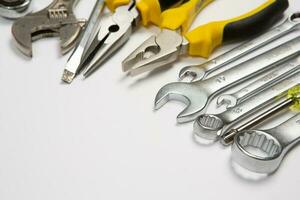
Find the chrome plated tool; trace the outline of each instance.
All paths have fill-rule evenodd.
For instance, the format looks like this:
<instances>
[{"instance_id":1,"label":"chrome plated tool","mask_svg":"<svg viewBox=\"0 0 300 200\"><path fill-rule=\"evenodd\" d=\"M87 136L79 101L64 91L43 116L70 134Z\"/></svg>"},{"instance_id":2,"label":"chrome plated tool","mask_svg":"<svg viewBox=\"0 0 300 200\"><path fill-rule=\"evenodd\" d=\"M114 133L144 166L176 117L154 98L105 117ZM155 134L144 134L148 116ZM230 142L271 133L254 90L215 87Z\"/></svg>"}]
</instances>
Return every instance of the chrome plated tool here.
<instances>
[{"instance_id":1,"label":"chrome plated tool","mask_svg":"<svg viewBox=\"0 0 300 200\"><path fill-rule=\"evenodd\" d=\"M110 57L128 41L134 30L138 27L141 21L145 25L152 23L159 26L160 20L160 14L165 10L175 5L186 3L182 0L165 1L159 0L120 0L118 1L113 1L113 3L119 6L113 6L115 9L113 15L108 18L103 19L100 24L100 29L98 33L87 50L85 55L83 57L82 64L84 69L82 70L84 76L87 77L97 70L104 61ZM106 0L106 3L110 2L111 0Z\"/></svg>"},{"instance_id":2,"label":"chrome plated tool","mask_svg":"<svg viewBox=\"0 0 300 200\"><path fill-rule=\"evenodd\" d=\"M63 55L73 48L79 36L83 26L84 22L77 20L73 12L73 8L77 2L77 0L54 0L48 7L40 11L33 13L27 15L15 21L12 27L12 33L17 45L21 52L27 56L32 57L32 42L41 38L48 37L52 37L56 36L60 37L61 49Z\"/></svg>"},{"instance_id":3,"label":"chrome plated tool","mask_svg":"<svg viewBox=\"0 0 300 200\"><path fill-rule=\"evenodd\" d=\"M240 64L230 69L205 80L188 83L182 82L177 82L168 84L160 89L155 98L155 108L158 109L170 100L176 100L187 104L187 107L178 115L177 120L179 123L191 121L197 118L199 115L204 114L208 106L212 99L222 92L239 84L271 69L279 64L280 64L300 54L300 37L297 37L279 46L274 48L269 51L246 62Z\"/></svg>"},{"instance_id":4,"label":"chrome plated tool","mask_svg":"<svg viewBox=\"0 0 300 200\"><path fill-rule=\"evenodd\" d=\"M266 33L231 50L209 61L199 65L189 66L182 69L179 74L179 77L181 80L185 78L192 78L192 81L196 81L204 79L214 72L231 63L254 51L279 38L289 33L298 29L300 24L300 13L296 12L291 15L280 25L271 30Z\"/></svg>"},{"instance_id":5,"label":"chrome plated tool","mask_svg":"<svg viewBox=\"0 0 300 200\"><path fill-rule=\"evenodd\" d=\"M31 0L0 0L0 16L7 18L12 19L18 18L23 16L30 12L30 6Z\"/></svg>"},{"instance_id":6,"label":"chrome plated tool","mask_svg":"<svg viewBox=\"0 0 300 200\"><path fill-rule=\"evenodd\" d=\"M213 113L209 112L211 114L216 114L224 112L230 108L232 108L236 106L242 102L270 87L279 82L285 79L293 70L297 70L298 68L299 63L298 58L297 58L277 67L273 70L257 80L255 80L246 86L239 90L231 94L223 94L218 97L217 101L217 105L214 112Z\"/></svg>"},{"instance_id":7,"label":"chrome plated tool","mask_svg":"<svg viewBox=\"0 0 300 200\"><path fill-rule=\"evenodd\" d=\"M100 22L102 11L104 7L104 0L96 0L95 4L85 28L82 32L81 34L81 38L67 62L63 75L62 80L67 83L71 83L75 76L81 71L82 67L81 62L83 58L83 56L87 49L91 41L89 41L90 39L95 33L97 31L98 25Z\"/></svg>"},{"instance_id":8,"label":"chrome plated tool","mask_svg":"<svg viewBox=\"0 0 300 200\"><path fill-rule=\"evenodd\" d=\"M228 145L232 143L235 136L236 135L240 132L251 129L263 123L267 120L271 118L275 115L288 108L291 110L299 110L300 100L300 85L297 85L297 86L293 88L288 91L288 94L282 96L275 100L275 102L271 104L271 105L264 108L261 112L255 113L255 115L250 117L246 118L239 123L237 127L231 127L231 128L228 132L223 134L221 141L224 145Z\"/></svg>"},{"instance_id":9,"label":"chrome plated tool","mask_svg":"<svg viewBox=\"0 0 300 200\"><path fill-rule=\"evenodd\" d=\"M206 139L212 140L216 140L225 135L231 128L240 123L240 121L246 118L259 111L264 107L269 104L274 102L278 96L292 88L300 83L300 62L297 69L299 70L294 70L288 75L284 81L280 82L258 94L250 98L246 101L233 108L230 109L220 114L205 114L201 115L195 120L194 127L194 131L195 137L200 137Z\"/></svg>"},{"instance_id":10,"label":"chrome plated tool","mask_svg":"<svg viewBox=\"0 0 300 200\"><path fill-rule=\"evenodd\" d=\"M271 129L265 130L248 130L238 133L235 137L234 142L232 146L232 157L233 161L237 163L241 166L249 170L257 173L270 174L276 171L279 167L283 159L287 154L290 150L298 144L300 140L300 114L298 114L293 117L278 126Z\"/></svg>"},{"instance_id":11,"label":"chrome plated tool","mask_svg":"<svg viewBox=\"0 0 300 200\"><path fill-rule=\"evenodd\" d=\"M230 42L247 38L262 33L275 24L283 15L284 11L288 8L289 2L286 0L267 0L265 3L251 11L241 16L228 20L213 22L203 25L189 32L182 31L181 27L171 26L176 23L177 18L180 19L181 13L171 15L172 18L167 20L166 24L170 23L171 25L165 27L159 34L148 39L141 45L123 61L123 70L130 73L131 75L135 75L161 67L169 65L177 60L181 55L197 56L207 58L212 54L213 50L226 42Z\"/></svg>"}]
</instances>

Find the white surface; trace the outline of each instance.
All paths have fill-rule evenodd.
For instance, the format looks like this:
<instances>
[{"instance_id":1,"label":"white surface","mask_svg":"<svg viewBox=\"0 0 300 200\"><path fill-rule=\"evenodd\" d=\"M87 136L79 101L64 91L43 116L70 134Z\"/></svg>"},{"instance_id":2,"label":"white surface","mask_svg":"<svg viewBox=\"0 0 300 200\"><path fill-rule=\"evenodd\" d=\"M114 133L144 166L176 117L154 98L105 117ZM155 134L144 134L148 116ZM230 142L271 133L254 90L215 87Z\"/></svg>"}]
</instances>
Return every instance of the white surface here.
<instances>
[{"instance_id":1,"label":"white surface","mask_svg":"<svg viewBox=\"0 0 300 200\"><path fill-rule=\"evenodd\" d=\"M104 199L108 200L123 199L139 200L170 199L174 200L193 199L272 199L298 199L300 179L299 168L300 161L299 148L293 150L284 161L279 171L270 177L258 182L245 180L236 175L230 166L230 149L215 145L206 147L195 144L192 138L192 124L176 125L175 117L183 107L176 103L170 103L158 112L153 112L153 99L159 88L169 82L176 80L180 67L193 63L199 63L202 59L183 59L172 67L151 75L134 78L127 77L122 73L120 63L123 58L141 42L147 38L152 32L142 28L132 35L132 40L93 76L83 82L79 77L72 85L60 84L60 78L68 56L60 57L57 39L47 39L34 42L34 58L30 61L20 54L12 45L10 30L11 21L0 19L0 65L1 69L0 82L0 200L79 200L86 199L93 200ZM219 0L201 13L195 25L217 19L222 19L236 16L260 4L263 0L240 1L236 0ZM87 5L86 1L82 1L77 7L76 12L80 18L87 16L93 4ZM300 7L300 1L290 0L290 13ZM37 9L44 8L50 1L33 1Z\"/></svg>"}]
</instances>

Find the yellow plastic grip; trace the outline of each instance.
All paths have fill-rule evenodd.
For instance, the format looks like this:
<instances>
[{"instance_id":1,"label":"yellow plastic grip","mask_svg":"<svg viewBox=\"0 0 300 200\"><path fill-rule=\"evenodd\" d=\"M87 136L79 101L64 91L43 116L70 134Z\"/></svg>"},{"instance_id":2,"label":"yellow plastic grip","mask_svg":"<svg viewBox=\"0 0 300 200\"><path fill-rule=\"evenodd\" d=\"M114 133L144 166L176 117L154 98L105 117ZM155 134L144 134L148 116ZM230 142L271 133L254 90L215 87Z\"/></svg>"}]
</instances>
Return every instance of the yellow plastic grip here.
<instances>
[{"instance_id":1,"label":"yellow plastic grip","mask_svg":"<svg viewBox=\"0 0 300 200\"><path fill-rule=\"evenodd\" d=\"M148 24L152 23L156 25L159 25L160 23L161 10L159 0L139 0L136 5L140 13L142 21L142 24L145 26L150 25Z\"/></svg>"},{"instance_id":2,"label":"yellow plastic grip","mask_svg":"<svg viewBox=\"0 0 300 200\"><path fill-rule=\"evenodd\" d=\"M181 28L182 33L184 34L187 32L191 25L194 19L201 10L203 9L214 0L191 0L178 7L174 8L164 11L161 15L161 22L160 27L163 28L174 30Z\"/></svg>"},{"instance_id":3,"label":"yellow plastic grip","mask_svg":"<svg viewBox=\"0 0 300 200\"><path fill-rule=\"evenodd\" d=\"M206 58L210 56L214 49L222 44L223 40L224 29L228 24L242 20L252 16L260 12L275 2L277 0L268 0L268 1L257 8L239 17L233 18L233 19L216 22L208 23L210 24L203 25L186 34L185 36L186 38L189 42L190 43L189 48L189 54L192 56L200 56Z\"/></svg>"},{"instance_id":4,"label":"yellow plastic grip","mask_svg":"<svg viewBox=\"0 0 300 200\"><path fill-rule=\"evenodd\" d=\"M115 11L116 8L120 6L129 4L131 0L105 0L106 5L111 11Z\"/></svg>"},{"instance_id":5,"label":"yellow plastic grip","mask_svg":"<svg viewBox=\"0 0 300 200\"><path fill-rule=\"evenodd\" d=\"M293 99L293 105L289 108L293 111L295 111L300 112L300 85L298 85L294 87L289 90L288 93L287 98L288 98L291 99L289 98Z\"/></svg>"}]
</instances>

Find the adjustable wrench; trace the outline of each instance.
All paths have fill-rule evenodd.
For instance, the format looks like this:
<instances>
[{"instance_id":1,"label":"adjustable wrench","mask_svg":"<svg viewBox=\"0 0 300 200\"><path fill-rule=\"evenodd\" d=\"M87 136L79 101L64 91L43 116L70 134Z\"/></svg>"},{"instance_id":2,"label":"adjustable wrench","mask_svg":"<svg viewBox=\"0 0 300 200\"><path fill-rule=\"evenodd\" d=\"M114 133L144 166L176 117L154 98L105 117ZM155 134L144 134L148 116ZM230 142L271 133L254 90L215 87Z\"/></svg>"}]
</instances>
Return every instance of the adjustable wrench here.
<instances>
[{"instance_id":1,"label":"adjustable wrench","mask_svg":"<svg viewBox=\"0 0 300 200\"><path fill-rule=\"evenodd\" d=\"M300 53L300 36L299 36L261 55L251 59L248 61L238 65L224 72L205 80L188 83L182 82L177 82L168 84L162 88L160 90L157 94L155 100L155 109L158 109L170 100L176 100L187 104L187 107L178 115L177 120L179 123L191 121L200 115L204 114L209 104L214 97L224 91L256 76L289 59L296 56Z\"/></svg>"},{"instance_id":2,"label":"adjustable wrench","mask_svg":"<svg viewBox=\"0 0 300 200\"><path fill-rule=\"evenodd\" d=\"M214 140L218 139L230 130L244 119L256 113L260 112L265 106L274 102L278 96L292 88L300 83L300 60L298 60L297 70L292 70L288 76L282 81L269 88L264 90L260 93L250 98L237 106L226 111L220 114L213 115L211 114L203 114L197 118L194 124L194 132L195 136L207 139Z\"/></svg>"},{"instance_id":3,"label":"adjustable wrench","mask_svg":"<svg viewBox=\"0 0 300 200\"><path fill-rule=\"evenodd\" d=\"M30 9L29 8L31 1L32 0L0 0L0 16L12 19L21 17L27 14Z\"/></svg>"},{"instance_id":4,"label":"adjustable wrench","mask_svg":"<svg viewBox=\"0 0 300 200\"><path fill-rule=\"evenodd\" d=\"M276 27L270 31L258 37L235 48L201 65L189 66L182 69L179 74L180 79L184 79L185 77L190 76L193 81L203 80L204 79L214 72L248 54L279 38L299 28L300 23L299 19L300 17L300 13L294 13L287 18L282 24Z\"/></svg>"},{"instance_id":5,"label":"adjustable wrench","mask_svg":"<svg viewBox=\"0 0 300 200\"><path fill-rule=\"evenodd\" d=\"M234 143L232 146L232 156L233 160L241 166L249 170L257 173L270 174L276 171L280 165L283 159L291 149L297 145L300 140L300 114L298 114L293 117L278 126L271 129L265 130L249 130L238 133L239 134L235 136ZM255 149L254 151L247 147L251 147ZM261 153L266 154L261 156Z\"/></svg>"},{"instance_id":6,"label":"adjustable wrench","mask_svg":"<svg viewBox=\"0 0 300 200\"><path fill-rule=\"evenodd\" d=\"M48 7L38 12L29 14L19 19L13 24L12 29L12 33L15 40L21 52L30 57L32 57L32 41L42 38L46 37L50 37L59 36L61 41L61 50L63 55L73 48L79 35L82 28L82 22L78 21L75 16L73 12L73 8L77 1L78 0L54 0Z\"/></svg>"},{"instance_id":7,"label":"adjustable wrench","mask_svg":"<svg viewBox=\"0 0 300 200\"><path fill-rule=\"evenodd\" d=\"M209 112L209 114L216 114L224 112L230 108L232 108L244 101L257 94L270 87L284 79L294 70L298 70L298 66L299 62L297 58L293 60L277 67L269 73L266 74L266 75L259 79L252 82L243 88L231 94L223 94L218 97L217 102L217 106L214 112L213 113Z\"/></svg>"}]
</instances>

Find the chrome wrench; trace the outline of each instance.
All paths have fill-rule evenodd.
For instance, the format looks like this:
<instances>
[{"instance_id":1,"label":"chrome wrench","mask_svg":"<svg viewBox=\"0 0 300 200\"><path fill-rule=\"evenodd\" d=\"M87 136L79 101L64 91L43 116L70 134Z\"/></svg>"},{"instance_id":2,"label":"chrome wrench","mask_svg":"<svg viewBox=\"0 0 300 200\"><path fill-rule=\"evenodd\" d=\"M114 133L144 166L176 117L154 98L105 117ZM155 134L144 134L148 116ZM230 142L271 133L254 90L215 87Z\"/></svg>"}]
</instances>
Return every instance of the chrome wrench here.
<instances>
[{"instance_id":1,"label":"chrome wrench","mask_svg":"<svg viewBox=\"0 0 300 200\"><path fill-rule=\"evenodd\" d=\"M216 114L224 112L230 108L232 108L244 101L270 87L286 78L293 70L297 70L298 68L299 63L298 58L292 60L291 61L279 66L273 70L257 80L254 81L249 84L241 89L231 94L223 94L218 97L217 102L217 106L214 112L208 114Z\"/></svg>"},{"instance_id":2,"label":"chrome wrench","mask_svg":"<svg viewBox=\"0 0 300 200\"><path fill-rule=\"evenodd\" d=\"M299 18L300 20L300 13L294 13L287 18L282 24L276 27L270 31L258 37L235 48L211 60L200 65L190 66L184 68L180 71L179 75L180 79L184 79L186 77L191 77L193 81L196 81L206 79L209 75L227 65L252 52L277 39L299 28L300 23Z\"/></svg>"},{"instance_id":3,"label":"chrome wrench","mask_svg":"<svg viewBox=\"0 0 300 200\"><path fill-rule=\"evenodd\" d=\"M158 109L170 100L176 100L187 104L187 107L178 115L177 120L179 123L188 122L196 119L199 115L204 114L209 104L214 97L224 91L269 70L273 67L286 61L300 54L300 36L299 36L261 55L251 59L248 61L240 64L230 69L205 80L192 82L190 83L180 82L170 83L160 89L155 98L155 109Z\"/></svg>"},{"instance_id":4,"label":"chrome wrench","mask_svg":"<svg viewBox=\"0 0 300 200\"><path fill-rule=\"evenodd\" d=\"M274 102L282 93L287 92L291 88L299 84L300 82L300 59L298 65L298 70L293 71L287 76L285 80L280 82L258 94L252 97L251 98L235 107L228 110L220 114L213 115L211 114L203 114L197 118L194 124L194 133L196 138L199 137L212 140L217 140L239 123L244 119L256 113L260 112L263 108L269 104Z\"/></svg>"},{"instance_id":5,"label":"chrome wrench","mask_svg":"<svg viewBox=\"0 0 300 200\"><path fill-rule=\"evenodd\" d=\"M293 117L278 126L271 129L265 130L249 130L238 133L235 137L234 142L232 146L232 156L233 160L241 166L249 170L257 173L270 174L276 171L280 165L283 159L291 149L297 145L300 140L300 114L298 114ZM253 147L256 151L253 151L247 147Z\"/></svg>"}]
</instances>

